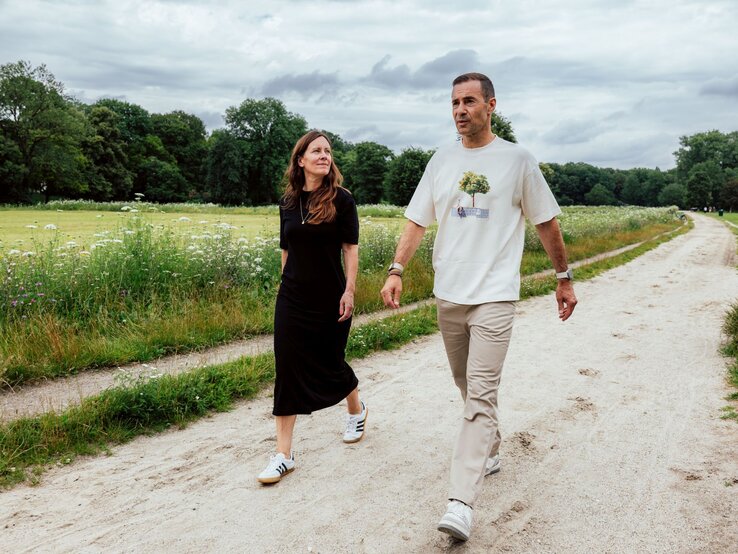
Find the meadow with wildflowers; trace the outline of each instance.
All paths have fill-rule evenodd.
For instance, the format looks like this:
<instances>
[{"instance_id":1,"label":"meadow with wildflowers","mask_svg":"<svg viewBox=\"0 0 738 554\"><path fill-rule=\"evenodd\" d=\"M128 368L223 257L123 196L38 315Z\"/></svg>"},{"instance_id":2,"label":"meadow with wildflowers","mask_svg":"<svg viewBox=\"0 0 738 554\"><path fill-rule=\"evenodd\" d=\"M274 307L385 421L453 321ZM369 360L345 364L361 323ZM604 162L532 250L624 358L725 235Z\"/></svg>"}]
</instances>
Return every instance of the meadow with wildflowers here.
<instances>
[{"instance_id":1,"label":"meadow with wildflowers","mask_svg":"<svg viewBox=\"0 0 738 554\"><path fill-rule=\"evenodd\" d=\"M152 359L165 354L207 347L252 335L271 332L274 300L279 280L280 254L276 232L278 214L251 214L259 218L271 218L264 232L243 237L243 228L225 221L213 222L213 217L165 214L168 220L158 219L162 214L145 211L141 202L136 209L124 204L120 209L125 215L112 230L99 226L88 244L63 239L62 228L51 222L28 232L48 234L47 242L0 247L0 380L8 385L98 367ZM679 225L676 210L645 208L574 208L567 208L560 219L572 261L639 241ZM397 207L361 207L360 270L356 296L356 313L363 313L383 308L378 292L381 287L399 235L402 219L387 219L403 210ZM434 231L430 229L409 267L404 284L403 302L431 297L433 276L431 260ZM527 231L523 273L528 274L551 267L532 228ZM75 211L82 218L92 212Z\"/></svg>"}]
</instances>

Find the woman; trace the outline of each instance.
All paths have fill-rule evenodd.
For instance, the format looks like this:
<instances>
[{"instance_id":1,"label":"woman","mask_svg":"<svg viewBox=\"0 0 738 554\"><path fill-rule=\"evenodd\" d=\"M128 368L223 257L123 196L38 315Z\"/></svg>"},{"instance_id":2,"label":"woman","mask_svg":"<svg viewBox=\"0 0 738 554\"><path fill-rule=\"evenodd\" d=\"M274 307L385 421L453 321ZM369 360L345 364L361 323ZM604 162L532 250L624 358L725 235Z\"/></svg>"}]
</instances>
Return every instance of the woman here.
<instances>
[{"instance_id":1,"label":"woman","mask_svg":"<svg viewBox=\"0 0 738 554\"><path fill-rule=\"evenodd\" d=\"M297 141L286 174L287 188L280 204L280 247L282 251L282 279L276 302L274 344L276 371L273 414L276 418L277 450L257 479L264 484L275 483L295 468L292 439L296 416L331 406L347 398L348 412L343 440L348 443L358 442L363 436L367 410L358 393L358 379L344 358L354 305L354 294L358 265L358 220L355 203L350 193L341 186L342 177L332 158L331 146L326 134L311 130ZM345 268L341 263L342 252Z\"/></svg>"}]
</instances>

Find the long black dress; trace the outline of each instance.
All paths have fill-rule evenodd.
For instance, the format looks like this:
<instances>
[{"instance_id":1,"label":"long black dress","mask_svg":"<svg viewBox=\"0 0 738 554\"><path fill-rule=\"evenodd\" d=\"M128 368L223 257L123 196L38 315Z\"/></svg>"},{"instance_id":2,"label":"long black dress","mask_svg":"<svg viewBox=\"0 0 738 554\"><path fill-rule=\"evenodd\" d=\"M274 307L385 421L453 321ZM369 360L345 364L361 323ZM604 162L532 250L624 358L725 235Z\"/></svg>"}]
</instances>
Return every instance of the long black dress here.
<instances>
[{"instance_id":1,"label":"long black dress","mask_svg":"<svg viewBox=\"0 0 738 554\"><path fill-rule=\"evenodd\" d=\"M346 281L341 260L341 243L358 244L358 218L354 199L347 190L339 188L334 202L337 213L334 222L313 225L302 221L299 206L289 210L280 207L280 247L288 252L276 303L274 326L274 346L276 369L273 415L309 414L313 411L337 404L358 386L358 379L344 358L351 319L338 323L340 299L345 290ZM302 191L302 216L307 216L310 193Z\"/></svg>"}]
</instances>

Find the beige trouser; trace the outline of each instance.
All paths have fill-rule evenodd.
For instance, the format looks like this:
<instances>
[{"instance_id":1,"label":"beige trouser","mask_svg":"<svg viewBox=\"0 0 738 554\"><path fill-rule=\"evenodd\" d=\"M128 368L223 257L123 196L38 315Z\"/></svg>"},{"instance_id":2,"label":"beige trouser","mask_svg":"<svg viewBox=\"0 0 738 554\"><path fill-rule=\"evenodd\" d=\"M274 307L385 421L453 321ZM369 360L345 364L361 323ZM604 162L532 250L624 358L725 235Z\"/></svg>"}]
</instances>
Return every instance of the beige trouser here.
<instances>
[{"instance_id":1,"label":"beige trouser","mask_svg":"<svg viewBox=\"0 0 738 554\"><path fill-rule=\"evenodd\" d=\"M497 396L503 364L508 348L515 311L515 302L493 302L477 305L461 305L437 299L439 327L441 331L454 380L465 402L461 428L454 448L451 467L449 498L459 500L472 506L480 491L483 481L487 457L498 453L501 439L498 427L497 406Z\"/></svg>"}]
</instances>

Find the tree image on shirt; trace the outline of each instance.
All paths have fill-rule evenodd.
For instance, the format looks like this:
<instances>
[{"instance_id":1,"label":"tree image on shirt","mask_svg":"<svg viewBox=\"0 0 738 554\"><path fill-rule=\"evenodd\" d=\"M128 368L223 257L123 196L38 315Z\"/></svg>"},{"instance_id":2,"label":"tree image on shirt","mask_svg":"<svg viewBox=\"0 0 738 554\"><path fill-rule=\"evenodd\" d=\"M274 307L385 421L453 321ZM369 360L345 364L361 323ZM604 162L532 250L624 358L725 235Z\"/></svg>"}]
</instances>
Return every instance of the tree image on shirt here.
<instances>
[{"instance_id":1,"label":"tree image on shirt","mask_svg":"<svg viewBox=\"0 0 738 554\"><path fill-rule=\"evenodd\" d=\"M484 194L490 191L490 186L486 177L486 176L477 174L471 171L467 171L463 175L462 179L460 181L460 190L472 196L472 207L474 207L475 193Z\"/></svg>"}]
</instances>

